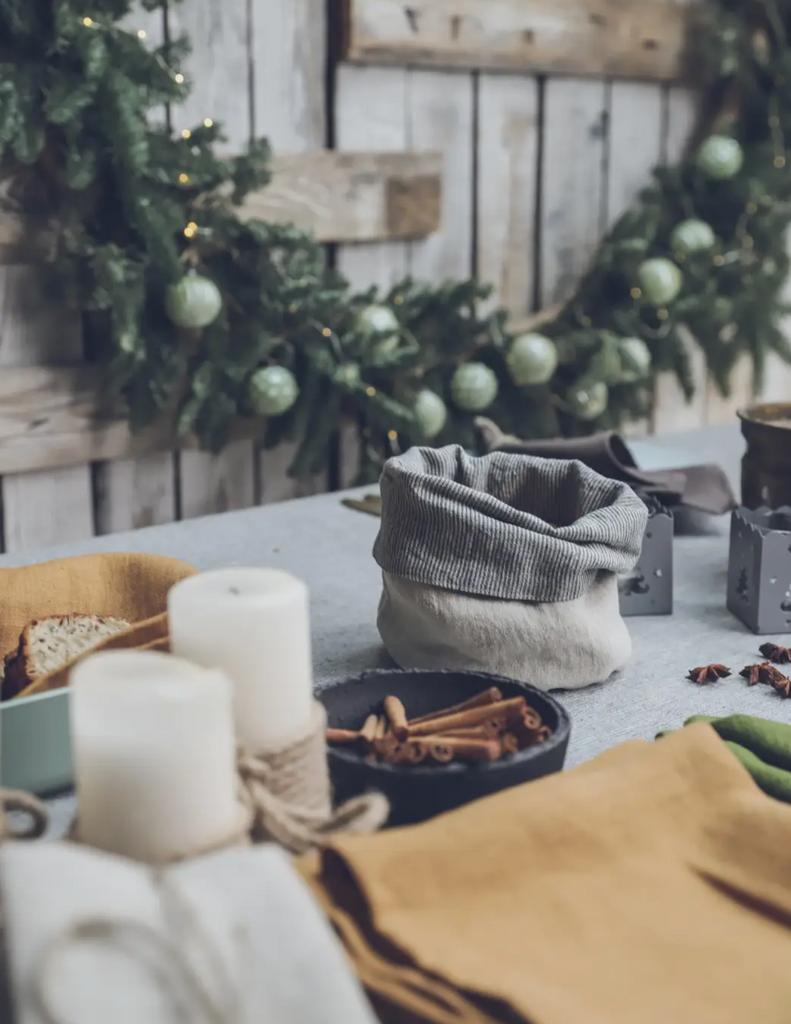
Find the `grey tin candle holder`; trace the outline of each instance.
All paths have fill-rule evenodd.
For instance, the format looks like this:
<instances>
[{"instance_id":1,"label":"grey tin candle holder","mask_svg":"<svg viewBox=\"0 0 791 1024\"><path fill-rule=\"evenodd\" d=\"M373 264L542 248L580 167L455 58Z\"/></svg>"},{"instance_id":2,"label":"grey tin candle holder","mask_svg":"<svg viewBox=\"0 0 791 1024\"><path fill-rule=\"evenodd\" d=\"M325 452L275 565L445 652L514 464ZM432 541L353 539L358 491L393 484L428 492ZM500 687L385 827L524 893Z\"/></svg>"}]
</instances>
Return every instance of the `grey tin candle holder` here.
<instances>
[{"instance_id":1,"label":"grey tin candle holder","mask_svg":"<svg viewBox=\"0 0 791 1024\"><path fill-rule=\"evenodd\" d=\"M620 577L618 583L620 611L622 616L669 615L673 610L673 540L674 526L672 513L658 502L656 498L640 494L649 511L640 559L633 571Z\"/></svg>"},{"instance_id":2,"label":"grey tin candle holder","mask_svg":"<svg viewBox=\"0 0 791 1024\"><path fill-rule=\"evenodd\" d=\"M727 608L755 634L791 633L791 506L783 506L775 510L764 507L753 510L741 507L733 511L731 521L727 600Z\"/></svg>"}]
</instances>

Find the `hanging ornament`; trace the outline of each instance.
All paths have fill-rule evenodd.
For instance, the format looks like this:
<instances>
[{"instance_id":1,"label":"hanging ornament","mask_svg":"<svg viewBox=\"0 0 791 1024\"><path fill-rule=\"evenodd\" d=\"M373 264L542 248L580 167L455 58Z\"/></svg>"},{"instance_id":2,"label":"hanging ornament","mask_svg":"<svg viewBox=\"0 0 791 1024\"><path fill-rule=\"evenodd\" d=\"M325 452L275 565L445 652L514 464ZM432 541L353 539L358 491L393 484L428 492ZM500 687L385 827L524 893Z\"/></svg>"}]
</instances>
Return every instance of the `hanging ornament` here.
<instances>
[{"instance_id":1,"label":"hanging ornament","mask_svg":"<svg viewBox=\"0 0 791 1024\"><path fill-rule=\"evenodd\" d=\"M165 308L168 317L176 326L189 329L200 329L212 323L218 315L222 307L222 295L213 281L194 272L190 272L178 282L168 287L165 296Z\"/></svg>"},{"instance_id":2,"label":"hanging ornament","mask_svg":"<svg viewBox=\"0 0 791 1024\"><path fill-rule=\"evenodd\" d=\"M699 169L710 178L716 180L726 180L731 179L737 175L742 167L744 154L738 141L728 136L718 135L712 135L705 140L698 149L696 157L696 163Z\"/></svg>"},{"instance_id":3,"label":"hanging ornament","mask_svg":"<svg viewBox=\"0 0 791 1024\"><path fill-rule=\"evenodd\" d=\"M582 380L569 392L568 403L575 416L579 419L587 421L597 419L606 409L608 404L609 392L607 385L600 381L586 381Z\"/></svg>"},{"instance_id":4,"label":"hanging ornament","mask_svg":"<svg viewBox=\"0 0 791 1024\"><path fill-rule=\"evenodd\" d=\"M422 389L417 395L414 403L413 410L418 427L425 438L432 439L442 432L447 419L447 408L442 398L431 389Z\"/></svg>"},{"instance_id":5,"label":"hanging ornament","mask_svg":"<svg viewBox=\"0 0 791 1024\"><path fill-rule=\"evenodd\" d=\"M516 337L506 357L506 361L510 375L517 386L537 385L544 384L550 380L556 370L558 362L557 348L552 340L538 333L527 333Z\"/></svg>"},{"instance_id":6,"label":"hanging ornament","mask_svg":"<svg viewBox=\"0 0 791 1024\"><path fill-rule=\"evenodd\" d=\"M681 289L683 279L680 269L669 259L659 257L648 259L640 264L637 270L637 274L643 296L654 306L661 307L670 304L677 296Z\"/></svg>"},{"instance_id":7,"label":"hanging ornament","mask_svg":"<svg viewBox=\"0 0 791 1024\"><path fill-rule=\"evenodd\" d=\"M451 394L455 405L461 410L468 412L477 412L482 411L489 407L497 396L499 386L496 375L492 369L483 363L471 362L459 366L452 376L450 384Z\"/></svg>"},{"instance_id":8,"label":"hanging ornament","mask_svg":"<svg viewBox=\"0 0 791 1024\"><path fill-rule=\"evenodd\" d=\"M250 380L248 394L250 405L259 416L276 417L282 415L292 408L299 394L299 388L296 378L290 370L281 366L268 366L256 371Z\"/></svg>"},{"instance_id":9,"label":"hanging ornament","mask_svg":"<svg viewBox=\"0 0 791 1024\"><path fill-rule=\"evenodd\" d=\"M724 323L729 321L733 315L733 303L729 298L719 295L714 298L712 305L712 316L715 321L719 323Z\"/></svg>"},{"instance_id":10,"label":"hanging ornament","mask_svg":"<svg viewBox=\"0 0 791 1024\"><path fill-rule=\"evenodd\" d=\"M671 246L674 252L685 256L709 250L714 246L716 239L713 229L707 222L696 218L691 218L678 223L673 230L670 237Z\"/></svg>"},{"instance_id":11,"label":"hanging ornament","mask_svg":"<svg viewBox=\"0 0 791 1024\"><path fill-rule=\"evenodd\" d=\"M400 324L394 312L389 306L380 304L372 304L362 309L356 317L356 327L363 334L371 338L371 352L376 358L391 354L398 348L400 337Z\"/></svg>"},{"instance_id":12,"label":"hanging ornament","mask_svg":"<svg viewBox=\"0 0 791 1024\"><path fill-rule=\"evenodd\" d=\"M619 379L621 383L630 383L645 379L650 375L652 363L651 353L644 341L638 337L628 337L619 340L618 353L620 361L620 372Z\"/></svg>"},{"instance_id":13,"label":"hanging ornament","mask_svg":"<svg viewBox=\"0 0 791 1024\"><path fill-rule=\"evenodd\" d=\"M361 374L359 365L353 362L347 362L338 366L333 375L333 380L338 386L348 390L353 390L359 383L361 378Z\"/></svg>"}]
</instances>

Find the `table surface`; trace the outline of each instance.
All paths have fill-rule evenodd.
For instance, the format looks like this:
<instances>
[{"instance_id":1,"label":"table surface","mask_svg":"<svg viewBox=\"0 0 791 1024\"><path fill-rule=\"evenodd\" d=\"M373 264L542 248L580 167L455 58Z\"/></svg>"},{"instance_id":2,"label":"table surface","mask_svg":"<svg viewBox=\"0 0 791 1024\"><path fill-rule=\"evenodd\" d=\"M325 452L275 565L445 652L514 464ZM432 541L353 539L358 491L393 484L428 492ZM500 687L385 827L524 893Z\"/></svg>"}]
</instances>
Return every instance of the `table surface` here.
<instances>
[{"instance_id":1,"label":"table surface","mask_svg":"<svg viewBox=\"0 0 791 1024\"><path fill-rule=\"evenodd\" d=\"M729 517L678 517L674 553L674 615L626 619L635 647L630 664L605 683L582 690L556 693L571 715L572 729L567 765L574 766L627 739L653 737L659 730L678 727L692 714L721 715L742 712L791 722L791 700L783 700L768 686L749 688L737 673L744 665L759 660L758 645L766 639L753 636L725 607ZM203 570L224 566L260 565L283 568L306 581L311 591L313 645L316 686L366 669L392 665L382 647L375 624L381 576L371 554L379 520L344 507L338 492L294 501L141 530L38 551L0 557L0 566L18 565L71 555L103 551L139 551L179 557ZM629 442L643 469L659 469L710 461L720 462L739 494L739 463L744 446L737 426L728 426ZM736 674L711 686L697 686L684 678L690 667L713 662L728 664ZM71 797L53 799L54 834L60 833L71 810ZM349 494L370 493L369 487Z\"/></svg>"}]
</instances>

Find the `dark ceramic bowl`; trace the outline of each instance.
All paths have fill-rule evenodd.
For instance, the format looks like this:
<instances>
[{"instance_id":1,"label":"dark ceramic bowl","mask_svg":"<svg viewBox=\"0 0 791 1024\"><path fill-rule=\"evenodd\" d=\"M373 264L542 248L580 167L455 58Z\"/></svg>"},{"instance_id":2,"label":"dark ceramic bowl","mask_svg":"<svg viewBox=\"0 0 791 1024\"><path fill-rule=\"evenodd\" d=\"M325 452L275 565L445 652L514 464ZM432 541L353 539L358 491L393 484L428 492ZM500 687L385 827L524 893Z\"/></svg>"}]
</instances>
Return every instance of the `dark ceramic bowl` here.
<instances>
[{"instance_id":1,"label":"dark ceramic bowl","mask_svg":"<svg viewBox=\"0 0 791 1024\"><path fill-rule=\"evenodd\" d=\"M380 712L384 698L391 694L400 698L410 719L459 703L492 686L498 686L506 698L523 696L553 731L552 739L494 762L478 764L452 763L445 765L393 765L367 762L363 754L349 746L329 746L328 752L329 767L336 800L341 801L370 790L382 791L390 800L392 811L387 825L399 825L421 821L484 796L562 770L571 730L568 714L557 701L531 686L486 673L418 670L377 670L327 686L317 694L326 709L330 727L358 730L372 711Z\"/></svg>"}]
</instances>

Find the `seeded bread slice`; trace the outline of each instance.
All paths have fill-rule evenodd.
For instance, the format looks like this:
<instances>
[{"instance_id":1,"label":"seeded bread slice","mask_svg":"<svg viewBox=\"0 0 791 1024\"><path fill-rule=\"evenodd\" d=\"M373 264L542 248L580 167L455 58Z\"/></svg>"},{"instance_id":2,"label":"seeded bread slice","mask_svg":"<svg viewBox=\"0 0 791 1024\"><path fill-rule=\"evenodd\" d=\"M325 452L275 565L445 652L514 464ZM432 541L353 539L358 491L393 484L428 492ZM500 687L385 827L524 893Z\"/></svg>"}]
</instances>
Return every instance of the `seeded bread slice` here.
<instances>
[{"instance_id":1,"label":"seeded bread slice","mask_svg":"<svg viewBox=\"0 0 791 1024\"><path fill-rule=\"evenodd\" d=\"M129 627L130 623L118 618L105 618L95 615L79 614L52 616L28 623L22 632L17 650L5 655L5 674L2 684L2 699L7 700L21 693L36 679L59 669L76 657L86 652L116 632Z\"/></svg>"}]
</instances>

